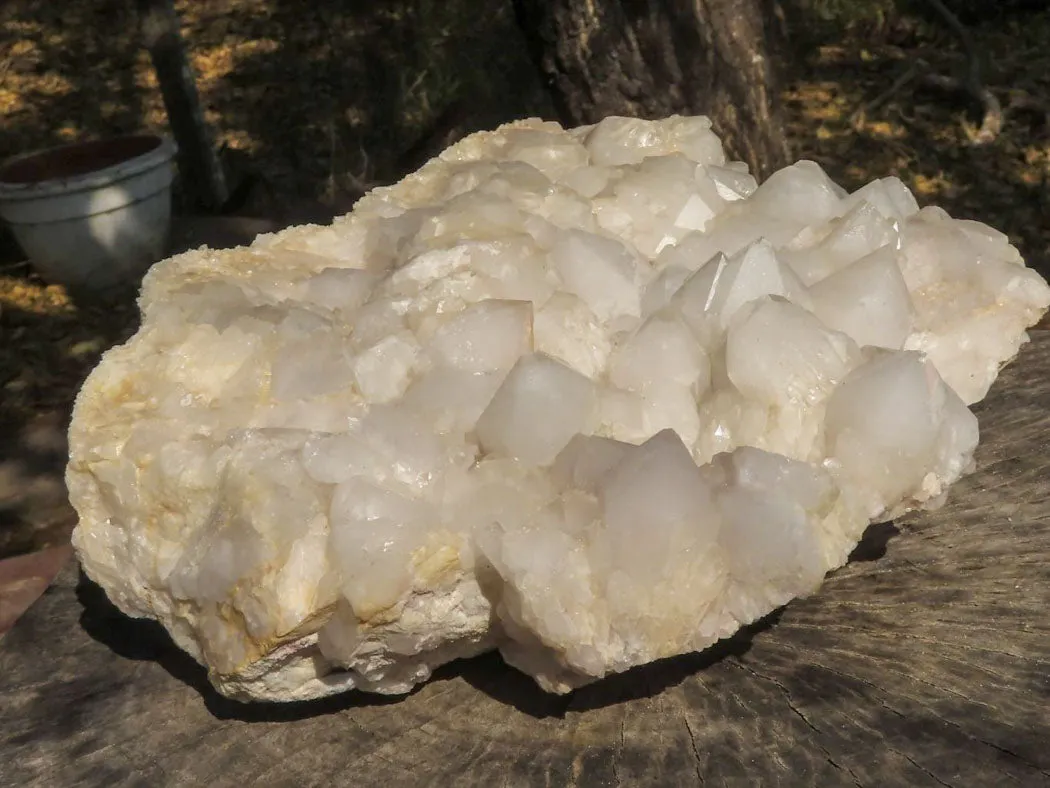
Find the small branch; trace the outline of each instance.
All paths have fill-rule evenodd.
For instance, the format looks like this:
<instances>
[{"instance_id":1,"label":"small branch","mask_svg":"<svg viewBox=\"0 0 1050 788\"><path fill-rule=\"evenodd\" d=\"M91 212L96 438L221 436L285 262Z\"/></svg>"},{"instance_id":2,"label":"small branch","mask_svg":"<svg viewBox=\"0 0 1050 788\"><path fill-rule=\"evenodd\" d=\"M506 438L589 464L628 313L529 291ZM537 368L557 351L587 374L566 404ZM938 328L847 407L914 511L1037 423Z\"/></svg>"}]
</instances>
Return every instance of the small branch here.
<instances>
[{"instance_id":1,"label":"small branch","mask_svg":"<svg viewBox=\"0 0 1050 788\"><path fill-rule=\"evenodd\" d=\"M964 26L955 14L940 0L926 0L945 21L959 40L967 59L969 69L968 76L970 83L977 84L981 83L981 66L979 58L968 29Z\"/></svg>"},{"instance_id":2,"label":"small branch","mask_svg":"<svg viewBox=\"0 0 1050 788\"><path fill-rule=\"evenodd\" d=\"M981 60L969 31L952 11L940 0L926 0L930 5L942 18L952 30L962 47L967 61L966 79L961 82L956 79L933 74L928 75L923 79L929 84L949 90L969 93L982 106L984 114L981 125L977 132L970 135L972 145L983 145L994 141L1002 129L1002 109L998 100L984 85L981 74L982 68Z\"/></svg>"},{"instance_id":3,"label":"small branch","mask_svg":"<svg viewBox=\"0 0 1050 788\"><path fill-rule=\"evenodd\" d=\"M969 46L967 76L965 80L933 72L929 63L918 57L911 58L908 66L887 89L853 113L850 118L851 125L857 131L863 126L869 113L886 103L909 83L918 82L930 87L968 95L982 107L982 123L975 131L970 127L965 128L972 145L983 145L994 141L1002 131L1004 113L1000 101L990 90L979 81L979 68L971 58L972 45L963 45L965 50Z\"/></svg>"},{"instance_id":4,"label":"small branch","mask_svg":"<svg viewBox=\"0 0 1050 788\"><path fill-rule=\"evenodd\" d=\"M881 106L892 97L908 83L918 76L920 61L913 61L905 71L883 92L865 104L851 115L850 120L851 126L856 130L863 126L866 120L867 114Z\"/></svg>"},{"instance_id":5,"label":"small branch","mask_svg":"<svg viewBox=\"0 0 1050 788\"><path fill-rule=\"evenodd\" d=\"M982 123L976 132L968 132L972 145L982 145L995 141L1002 129L1002 120L1003 116L1001 104L991 91L982 85L974 85L956 78L933 73L929 73L922 76L922 81L927 85L949 91L965 93L976 99L981 105L983 109Z\"/></svg>"},{"instance_id":6,"label":"small branch","mask_svg":"<svg viewBox=\"0 0 1050 788\"><path fill-rule=\"evenodd\" d=\"M349 190L343 189L347 193L339 200L341 208L346 207L348 211L360 197L380 186L388 184L375 178L374 169L369 156L362 144L358 141L359 164L358 171L354 173L348 171L341 174L344 183L349 185Z\"/></svg>"},{"instance_id":7,"label":"small branch","mask_svg":"<svg viewBox=\"0 0 1050 788\"><path fill-rule=\"evenodd\" d=\"M1024 90L1016 88L1010 90L1007 105L1003 111L1007 114L1012 114L1016 112L1027 112L1038 116L1040 124L1045 128L1050 129L1050 107L1045 103L1034 97Z\"/></svg>"}]
</instances>

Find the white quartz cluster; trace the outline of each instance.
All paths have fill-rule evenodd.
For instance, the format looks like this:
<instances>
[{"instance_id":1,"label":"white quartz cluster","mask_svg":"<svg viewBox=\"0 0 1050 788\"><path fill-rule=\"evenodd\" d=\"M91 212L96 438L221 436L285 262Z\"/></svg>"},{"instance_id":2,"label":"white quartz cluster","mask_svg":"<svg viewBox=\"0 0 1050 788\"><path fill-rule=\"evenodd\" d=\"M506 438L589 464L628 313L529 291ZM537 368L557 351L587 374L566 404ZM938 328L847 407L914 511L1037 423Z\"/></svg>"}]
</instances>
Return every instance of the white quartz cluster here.
<instances>
[{"instance_id":1,"label":"white quartz cluster","mask_svg":"<svg viewBox=\"0 0 1050 788\"><path fill-rule=\"evenodd\" d=\"M229 696L286 701L353 689L405 693L443 662L492 649L557 693L661 657L699 650L798 596L814 592L828 571L842 565L870 521L942 502L946 487L970 469L979 429L967 405L981 399L1050 302L1050 291L1000 232L918 204L898 178L884 178L848 195L813 162L801 161L758 185L742 164L728 161L706 117L675 117L655 122L613 117L586 129L529 120L468 137L395 186L374 191L330 227L295 227L231 251L192 251L154 266L143 285L141 331L105 356L80 393L70 431L69 491L81 518L73 539L83 567L126 614L156 618Z\"/></svg>"}]
</instances>

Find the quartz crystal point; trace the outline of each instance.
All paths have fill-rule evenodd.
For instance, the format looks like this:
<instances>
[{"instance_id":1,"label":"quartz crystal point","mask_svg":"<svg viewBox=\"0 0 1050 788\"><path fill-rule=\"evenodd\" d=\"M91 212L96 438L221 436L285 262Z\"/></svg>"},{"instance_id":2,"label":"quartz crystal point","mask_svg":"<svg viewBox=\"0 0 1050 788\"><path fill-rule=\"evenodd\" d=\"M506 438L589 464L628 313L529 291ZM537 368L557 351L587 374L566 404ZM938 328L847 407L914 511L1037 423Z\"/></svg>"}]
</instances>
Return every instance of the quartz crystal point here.
<instances>
[{"instance_id":1,"label":"quartz crystal point","mask_svg":"<svg viewBox=\"0 0 1050 788\"><path fill-rule=\"evenodd\" d=\"M728 161L706 117L654 121L614 118L574 131L532 120L469 136L393 187L376 189L330 226L294 227L235 250L198 249L159 263L147 275L141 294L142 328L129 342L108 352L79 394L70 430L69 492L80 518L73 540L83 567L125 614L159 620L226 696L295 701L347 690L406 693L442 663L495 648L549 691L564 692L615 671L705 647L819 585L827 572L842 565L870 521L941 503L949 485L970 469L979 431L968 405L980 400L1050 303L1050 289L995 229L919 206L901 180L882 178L849 195L812 162L800 161L758 185L742 164Z\"/></svg>"}]
</instances>

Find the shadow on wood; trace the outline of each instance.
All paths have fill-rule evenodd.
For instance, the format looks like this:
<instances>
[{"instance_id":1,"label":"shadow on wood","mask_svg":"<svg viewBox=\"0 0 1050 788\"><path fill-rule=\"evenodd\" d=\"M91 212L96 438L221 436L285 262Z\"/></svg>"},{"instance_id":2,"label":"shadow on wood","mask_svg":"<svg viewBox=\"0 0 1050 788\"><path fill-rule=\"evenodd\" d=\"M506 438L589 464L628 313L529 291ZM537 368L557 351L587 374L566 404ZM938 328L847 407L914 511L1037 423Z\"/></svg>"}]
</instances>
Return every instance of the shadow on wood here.
<instances>
[{"instance_id":1,"label":"shadow on wood","mask_svg":"<svg viewBox=\"0 0 1050 788\"><path fill-rule=\"evenodd\" d=\"M885 556L890 539L900 534L900 529L892 522L872 523L865 531L860 541L851 552L848 558L848 564L859 562L867 562L876 561Z\"/></svg>"},{"instance_id":2,"label":"shadow on wood","mask_svg":"<svg viewBox=\"0 0 1050 788\"><path fill-rule=\"evenodd\" d=\"M218 720L239 720L245 722L287 722L331 714L364 705L393 705L412 696L386 696L370 693L350 692L322 699L289 703L243 703L221 696L208 681L206 669L174 644L166 631L154 620L127 618L109 600L101 588L79 571L75 595L82 608L78 622L86 634L124 660L153 662L200 695L208 711ZM436 670L431 682L460 679L494 699L534 718L563 717L570 704L577 712L652 697L726 657L746 655L755 635L772 627L783 612L778 610L702 652L661 660L605 679L565 697L542 692L531 678L509 666L494 652L467 660L458 660Z\"/></svg>"},{"instance_id":3,"label":"shadow on wood","mask_svg":"<svg viewBox=\"0 0 1050 788\"><path fill-rule=\"evenodd\" d=\"M397 702L401 698L359 693L347 693L318 700L283 704L243 703L221 696L209 683L206 669L175 645L161 625L151 620L130 618L122 614L109 600L101 588L80 571L76 588L76 597L83 607L79 620L80 625L89 636L125 660L155 662L176 679L199 693L207 709L216 719L249 722L287 722L331 714L364 704L383 705Z\"/></svg>"}]
</instances>

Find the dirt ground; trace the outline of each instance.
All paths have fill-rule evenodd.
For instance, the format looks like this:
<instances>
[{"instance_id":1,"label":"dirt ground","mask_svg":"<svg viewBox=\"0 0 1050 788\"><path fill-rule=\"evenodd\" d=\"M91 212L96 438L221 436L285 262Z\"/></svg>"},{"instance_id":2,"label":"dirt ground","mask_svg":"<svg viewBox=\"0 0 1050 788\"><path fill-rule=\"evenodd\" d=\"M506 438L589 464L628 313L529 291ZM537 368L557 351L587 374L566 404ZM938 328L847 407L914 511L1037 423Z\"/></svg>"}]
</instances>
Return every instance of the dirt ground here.
<instances>
[{"instance_id":1,"label":"dirt ground","mask_svg":"<svg viewBox=\"0 0 1050 788\"><path fill-rule=\"evenodd\" d=\"M362 187L399 178L412 165L412 144L451 110L455 133L465 133L524 116L551 116L551 107L516 29L509 0L487 3L398 0L388 2L294 3L289 0L180 0L176 3L208 122L235 171L251 174L256 184L241 213L291 217L303 205L316 212L341 210ZM934 24L857 25L809 24L788 30L790 47L779 53L785 65L783 96L794 155L815 160L848 189L889 173L902 177L922 203L938 203L955 216L979 219L1009 234L1032 266L1050 275L1050 124L1040 97L1050 96L1050 10L1002 17L972 27L976 49L985 55L984 82L1004 107L1004 130L988 145L971 143L979 117L965 96L911 82L888 91L920 58L939 74L962 76L966 63L952 31ZM137 319L133 303L103 309L74 305L60 288L41 282L0 230L0 557L63 542L74 520L61 484L65 423L78 386L106 348L130 335ZM62 142L139 131L167 131L163 105L147 56L139 47L133 4L116 0L52 4L7 0L0 8L0 158Z\"/></svg>"}]
</instances>

